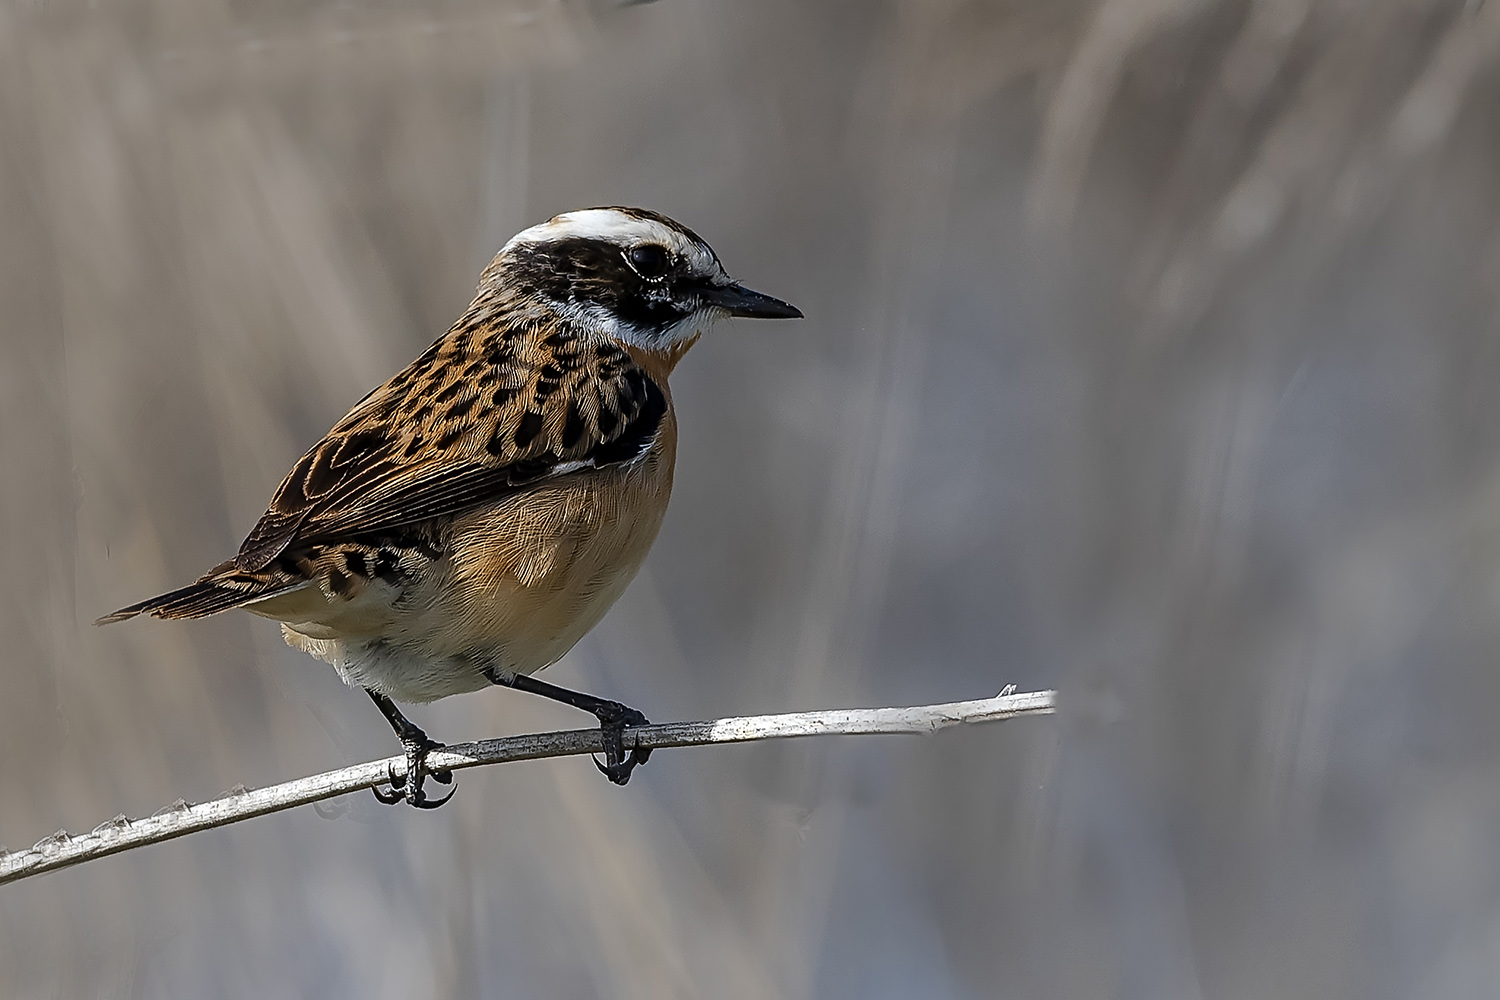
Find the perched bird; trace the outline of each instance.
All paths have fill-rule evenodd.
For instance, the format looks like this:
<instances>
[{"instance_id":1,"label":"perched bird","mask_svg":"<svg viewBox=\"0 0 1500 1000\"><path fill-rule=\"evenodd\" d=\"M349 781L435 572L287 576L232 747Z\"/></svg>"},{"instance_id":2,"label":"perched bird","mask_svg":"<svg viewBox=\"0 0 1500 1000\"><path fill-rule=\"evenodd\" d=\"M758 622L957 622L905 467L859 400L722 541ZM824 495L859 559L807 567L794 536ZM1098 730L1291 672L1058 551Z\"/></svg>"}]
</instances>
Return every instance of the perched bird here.
<instances>
[{"instance_id":1,"label":"perched bird","mask_svg":"<svg viewBox=\"0 0 1500 1000\"><path fill-rule=\"evenodd\" d=\"M536 693L593 713L604 731L605 775L621 785L649 752L623 749L622 730L647 720L633 708L543 682L530 675L560 659L605 613L636 573L658 532L671 493L677 429L667 377L711 322L721 317L800 318L795 306L736 284L701 237L669 218L641 209L605 207L567 213L515 235L485 268L468 310L414 362L366 396L294 465L235 557L213 568L195 583L104 616L98 625L147 614L166 619L198 618L236 607L280 621L287 643L333 665L343 680L368 692L402 740L408 765L380 798L430 808L443 804L424 795L425 754L439 746L404 716L393 702L425 702L495 684Z\"/></svg>"}]
</instances>

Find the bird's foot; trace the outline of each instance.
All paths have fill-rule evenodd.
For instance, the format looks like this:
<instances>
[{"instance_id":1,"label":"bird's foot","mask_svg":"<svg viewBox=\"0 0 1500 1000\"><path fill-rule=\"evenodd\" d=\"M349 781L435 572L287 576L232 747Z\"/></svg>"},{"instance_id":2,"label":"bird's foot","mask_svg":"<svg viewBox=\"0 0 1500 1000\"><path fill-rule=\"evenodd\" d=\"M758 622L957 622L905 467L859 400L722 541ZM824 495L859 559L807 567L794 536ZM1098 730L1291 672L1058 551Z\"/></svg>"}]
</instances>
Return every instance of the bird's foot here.
<instances>
[{"instance_id":1,"label":"bird's foot","mask_svg":"<svg viewBox=\"0 0 1500 1000\"><path fill-rule=\"evenodd\" d=\"M595 756L595 764L614 784L625 785L634 767L647 761L650 755L650 748L632 747L627 756L622 737L626 728L649 725L649 720L640 712L620 703L556 686L525 674L486 668L485 675L490 681L498 685L539 695L591 713L599 720L605 761L601 764Z\"/></svg>"},{"instance_id":2,"label":"bird's foot","mask_svg":"<svg viewBox=\"0 0 1500 1000\"><path fill-rule=\"evenodd\" d=\"M612 782L624 786L636 766L647 762L651 752L650 748L632 747L627 757L623 744L623 733L627 727L650 725L649 721L640 711L616 702L606 702L596 709L595 713L600 723L605 760L602 764L596 757L594 761L599 770Z\"/></svg>"},{"instance_id":3,"label":"bird's foot","mask_svg":"<svg viewBox=\"0 0 1500 1000\"><path fill-rule=\"evenodd\" d=\"M456 791L456 787L439 799L427 799L423 785L427 776L446 786L454 781L450 770L429 770L426 765L427 754L432 750L441 749L443 745L427 738L422 731L413 727L413 731L401 736L406 758L405 773L398 775L393 768L388 771L390 790L385 792L378 786L371 789L375 797L384 804L394 804L403 800L416 808L435 809L448 802Z\"/></svg>"}]
</instances>

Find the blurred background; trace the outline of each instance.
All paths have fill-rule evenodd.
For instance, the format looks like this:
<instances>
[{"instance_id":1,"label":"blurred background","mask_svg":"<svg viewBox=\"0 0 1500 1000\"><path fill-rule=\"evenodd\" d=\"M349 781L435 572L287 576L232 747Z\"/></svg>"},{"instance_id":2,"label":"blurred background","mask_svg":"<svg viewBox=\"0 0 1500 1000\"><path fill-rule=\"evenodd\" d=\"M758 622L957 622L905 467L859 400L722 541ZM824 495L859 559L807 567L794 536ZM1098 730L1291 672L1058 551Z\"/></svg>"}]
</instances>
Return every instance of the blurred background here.
<instances>
[{"instance_id":1,"label":"blurred background","mask_svg":"<svg viewBox=\"0 0 1500 1000\"><path fill-rule=\"evenodd\" d=\"M1064 713L924 738L859 738L661 752L621 790L579 758L464 771L454 803L431 815L352 796L329 819L305 808L0 888L0 997L101 997L1456 998L1494 994L1500 973L1500 263L1500 4L1457 0L1068 0L848 2L665 0L645 7L551 0L16 0L0 12L0 840L19 849L52 832L393 754L394 738L368 701L251 616L90 628L96 615L183 583L235 550L287 467L361 395L424 349L467 305L480 267L514 231L568 209L615 202L656 208L700 231L736 276L805 310L801 324L721 324L676 372L682 433L675 502L649 564L615 611L546 678L623 700L660 721L839 706L937 702L1057 686ZM443 741L588 724L576 711L498 689L412 711Z\"/></svg>"}]
</instances>

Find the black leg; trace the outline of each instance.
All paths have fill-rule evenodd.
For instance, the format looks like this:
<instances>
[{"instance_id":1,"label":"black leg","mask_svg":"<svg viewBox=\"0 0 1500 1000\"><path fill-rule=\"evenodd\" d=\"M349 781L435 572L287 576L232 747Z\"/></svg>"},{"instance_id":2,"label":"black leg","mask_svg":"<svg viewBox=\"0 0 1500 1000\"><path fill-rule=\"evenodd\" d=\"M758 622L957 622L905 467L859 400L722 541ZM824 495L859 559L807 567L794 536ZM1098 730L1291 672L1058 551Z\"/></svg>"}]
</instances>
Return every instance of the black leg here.
<instances>
[{"instance_id":1,"label":"black leg","mask_svg":"<svg viewBox=\"0 0 1500 1000\"><path fill-rule=\"evenodd\" d=\"M379 801L388 805L404 799L416 808L435 809L450 800L456 788L441 799L433 800L427 799L423 788L425 777L430 776L443 785L452 782L451 771L428 772L425 762L427 753L442 746L428 738L423 731L404 716L390 699L372 690L365 690L389 722L401 741L405 752L407 766L405 777L398 778L393 771L390 775L391 790L383 793L378 786L371 791Z\"/></svg>"},{"instance_id":2,"label":"black leg","mask_svg":"<svg viewBox=\"0 0 1500 1000\"><path fill-rule=\"evenodd\" d=\"M510 674L491 669L485 671L487 677L495 684L542 696L591 713L599 720L606 762L602 764L595 759L596 766L613 782L619 785L626 784L634 767L647 761L650 755L650 748L633 747L627 757L624 750L622 736L626 727L648 725L649 721L641 712L620 703L564 688L522 674Z\"/></svg>"}]
</instances>

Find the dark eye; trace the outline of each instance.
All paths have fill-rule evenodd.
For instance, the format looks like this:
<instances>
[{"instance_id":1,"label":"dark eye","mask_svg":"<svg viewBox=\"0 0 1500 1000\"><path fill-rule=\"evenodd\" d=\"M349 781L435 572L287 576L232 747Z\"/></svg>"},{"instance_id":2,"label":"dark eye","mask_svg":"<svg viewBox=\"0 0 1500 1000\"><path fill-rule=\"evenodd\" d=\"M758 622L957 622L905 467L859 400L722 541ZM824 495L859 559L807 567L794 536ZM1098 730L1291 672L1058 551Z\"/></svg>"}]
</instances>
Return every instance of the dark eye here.
<instances>
[{"instance_id":1,"label":"dark eye","mask_svg":"<svg viewBox=\"0 0 1500 1000\"><path fill-rule=\"evenodd\" d=\"M664 247L652 244L645 244L631 249L628 253L628 259L633 269L642 276L649 279L658 278L666 274L671 264L670 254Z\"/></svg>"}]
</instances>

